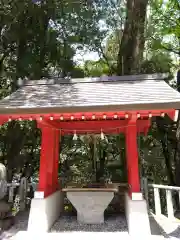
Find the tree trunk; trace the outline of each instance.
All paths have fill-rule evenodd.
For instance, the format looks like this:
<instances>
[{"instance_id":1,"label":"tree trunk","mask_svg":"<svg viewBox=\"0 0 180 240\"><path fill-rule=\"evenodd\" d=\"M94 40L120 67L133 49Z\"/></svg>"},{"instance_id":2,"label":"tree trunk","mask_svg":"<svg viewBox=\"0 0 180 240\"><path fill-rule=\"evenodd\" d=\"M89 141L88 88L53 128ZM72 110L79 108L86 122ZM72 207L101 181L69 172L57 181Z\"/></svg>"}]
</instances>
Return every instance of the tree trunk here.
<instances>
[{"instance_id":1,"label":"tree trunk","mask_svg":"<svg viewBox=\"0 0 180 240\"><path fill-rule=\"evenodd\" d=\"M12 92L16 91L18 88L18 79L21 77L25 77L23 76L24 71L23 60L26 53L26 39L21 35L20 34L19 38L17 50L17 54L16 69L16 76L12 83L12 89L11 87Z\"/></svg>"},{"instance_id":2,"label":"tree trunk","mask_svg":"<svg viewBox=\"0 0 180 240\"><path fill-rule=\"evenodd\" d=\"M47 53L47 36L48 32L49 22L50 19L54 19L55 5L53 4L55 4L53 0L48 0L46 1L42 1L41 6L39 18L39 30L40 28L38 43L39 41L39 61L35 70L34 77L35 79L39 79L46 76L45 69L47 65L46 55Z\"/></svg>"},{"instance_id":3,"label":"tree trunk","mask_svg":"<svg viewBox=\"0 0 180 240\"><path fill-rule=\"evenodd\" d=\"M47 50L47 37L48 25L50 17L49 15L48 6L47 4L42 4L40 12L39 21L39 36L38 43L39 41L39 46L37 46L39 50L39 52L38 61L34 71L33 78L38 79L42 78L43 76L44 69L46 64L45 63L45 58Z\"/></svg>"},{"instance_id":4,"label":"tree trunk","mask_svg":"<svg viewBox=\"0 0 180 240\"><path fill-rule=\"evenodd\" d=\"M17 58L16 63L16 70L15 77L12 82L11 87L12 92L16 91L18 88L18 80L20 77L24 77L25 70L24 67L24 60L26 53L27 45L26 47L27 39L27 34L26 30L27 24L27 9L25 9L20 15L18 20L19 22L17 38L17 50L16 54Z\"/></svg>"},{"instance_id":5,"label":"tree trunk","mask_svg":"<svg viewBox=\"0 0 180 240\"><path fill-rule=\"evenodd\" d=\"M177 124L177 126L176 139L177 137L176 144L174 157L175 167L175 181L177 186L180 186L180 115L179 113Z\"/></svg>"},{"instance_id":6,"label":"tree trunk","mask_svg":"<svg viewBox=\"0 0 180 240\"><path fill-rule=\"evenodd\" d=\"M18 168L20 168L19 169L23 167L22 165L23 163L24 162L20 161L20 152L24 145L25 140L26 136L22 130L20 128L20 124L15 121L13 121L8 124L6 138L6 148L7 154L6 156L8 173L7 171L7 179L10 183L12 180L12 179L14 172L16 172Z\"/></svg>"},{"instance_id":7,"label":"tree trunk","mask_svg":"<svg viewBox=\"0 0 180 240\"><path fill-rule=\"evenodd\" d=\"M169 147L168 140L168 135L167 137L168 131L167 131L164 123L164 119L157 117L156 120L158 131L161 139L161 143L164 157L165 161L166 170L168 179L168 184L172 186L176 185L175 184L173 169L172 170L171 156L170 151L168 145Z\"/></svg>"},{"instance_id":8,"label":"tree trunk","mask_svg":"<svg viewBox=\"0 0 180 240\"><path fill-rule=\"evenodd\" d=\"M127 0L127 13L123 34L122 39L120 45L118 56L118 62L117 71L119 75L130 74L135 74L140 72L140 64L143 56L144 46L144 31L145 27L146 11L148 0Z\"/></svg>"}]
</instances>

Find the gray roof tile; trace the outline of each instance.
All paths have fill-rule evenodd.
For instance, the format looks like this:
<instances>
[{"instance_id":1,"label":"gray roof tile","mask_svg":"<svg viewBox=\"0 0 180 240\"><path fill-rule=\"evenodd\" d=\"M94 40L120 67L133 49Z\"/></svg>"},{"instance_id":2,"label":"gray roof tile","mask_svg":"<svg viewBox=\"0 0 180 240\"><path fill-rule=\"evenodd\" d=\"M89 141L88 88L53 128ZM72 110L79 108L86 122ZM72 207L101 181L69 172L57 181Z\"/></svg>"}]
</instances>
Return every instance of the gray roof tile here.
<instances>
[{"instance_id":1,"label":"gray roof tile","mask_svg":"<svg viewBox=\"0 0 180 240\"><path fill-rule=\"evenodd\" d=\"M0 113L21 112L49 112L53 111L62 112L94 110L96 111L101 110L107 110L111 109L116 110L130 110L137 109L135 110L144 109L173 108L180 109L180 93L179 93L168 85L165 81L154 79L142 79L140 80L130 80L108 81L95 81L87 82L65 83L59 83L43 84L43 82L36 83L35 81L27 84L22 87L14 93L0 101Z\"/></svg>"}]
</instances>

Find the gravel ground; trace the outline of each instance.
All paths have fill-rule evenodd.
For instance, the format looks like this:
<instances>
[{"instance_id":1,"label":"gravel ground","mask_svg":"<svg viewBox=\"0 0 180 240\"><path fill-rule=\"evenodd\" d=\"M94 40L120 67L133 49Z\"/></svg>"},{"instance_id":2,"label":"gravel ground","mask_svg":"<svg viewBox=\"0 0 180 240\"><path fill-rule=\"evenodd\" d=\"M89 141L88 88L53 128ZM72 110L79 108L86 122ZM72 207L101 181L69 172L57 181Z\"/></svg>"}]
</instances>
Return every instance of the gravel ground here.
<instances>
[{"instance_id":1,"label":"gravel ground","mask_svg":"<svg viewBox=\"0 0 180 240\"><path fill-rule=\"evenodd\" d=\"M9 230L4 232L0 234L0 240L8 240L13 236L19 231L25 231L27 230L28 220L29 212L24 212L20 214L18 214L15 218L15 223Z\"/></svg>"},{"instance_id":2,"label":"gravel ground","mask_svg":"<svg viewBox=\"0 0 180 240\"><path fill-rule=\"evenodd\" d=\"M51 229L50 231L53 232L61 232L70 231L74 231L97 232L128 232L127 223L124 215L113 215L115 216L110 216L105 218L105 222L102 224L88 225L90 224L81 224L77 222L76 216L62 216L54 225Z\"/></svg>"},{"instance_id":3,"label":"gravel ground","mask_svg":"<svg viewBox=\"0 0 180 240\"><path fill-rule=\"evenodd\" d=\"M61 216L58 221L54 224L50 231L50 232L54 233L61 232L67 232L71 231L82 232L128 232L127 223L124 215L113 215L115 216L110 216L105 218L105 222L102 224L91 225L85 224L79 224L76 219L76 216ZM28 213L26 212L27 213L23 213L16 217L16 221L14 225L7 231L3 232L0 236L0 240L9 240L14 236L15 236L18 231L25 231L27 230L28 218Z\"/></svg>"}]
</instances>

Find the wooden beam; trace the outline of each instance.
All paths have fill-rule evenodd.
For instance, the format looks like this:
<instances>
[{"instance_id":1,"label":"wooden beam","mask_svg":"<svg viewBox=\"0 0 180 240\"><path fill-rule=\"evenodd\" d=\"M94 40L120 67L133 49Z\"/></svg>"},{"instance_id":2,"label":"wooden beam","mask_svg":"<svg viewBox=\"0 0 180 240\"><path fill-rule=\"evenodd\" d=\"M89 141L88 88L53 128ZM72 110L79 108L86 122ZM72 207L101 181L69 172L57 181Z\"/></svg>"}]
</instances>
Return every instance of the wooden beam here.
<instances>
[{"instance_id":1,"label":"wooden beam","mask_svg":"<svg viewBox=\"0 0 180 240\"><path fill-rule=\"evenodd\" d=\"M46 126L57 129L61 130L61 131L63 135L68 134L73 134L75 130L77 134L83 134L92 133L96 134L100 133L101 129L104 133L109 134L113 134L124 133L128 124L128 120L112 120L82 121L73 121L63 122L57 121L43 120L38 122L38 127L42 128L42 127ZM137 131L140 133L147 133L148 130L151 124L149 119L145 120L139 120L141 119L137 120Z\"/></svg>"},{"instance_id":2,"label":"wooden beam","mask_svg":"<svg viewBox=\"0 0 180 240\"><path fill-rule=\"evenodd\" d=\"M8 121L8 118L2 117L0 115L0 126L4 124Z\"/></svg>"},{"instance_id":3,"label":"wooden beam","mask_svg":"<svg viewBox=\"0 0 180 240\"><path fill-rule=\"evenodd\" d=\"M134 111L122 111L114 112L110 111L102 112L83 112L85 113L79 112L73 114L71 113L57 113L39 114L6 114L0 115L0 119L2 119L6 121L8 121L8 119L13 120L32 120L49 119L65 121L70 120L97 120L110 119L108 120L126 118L130 119L132 115L136 115L139 114L141 118L146 118L156 116L161 116L162 113L166 114L172 118L174 119L175 113L175 109L170 109L160 110L162 109L157 110L147 109L148 110Z\"/></svg>"}]
</instances>

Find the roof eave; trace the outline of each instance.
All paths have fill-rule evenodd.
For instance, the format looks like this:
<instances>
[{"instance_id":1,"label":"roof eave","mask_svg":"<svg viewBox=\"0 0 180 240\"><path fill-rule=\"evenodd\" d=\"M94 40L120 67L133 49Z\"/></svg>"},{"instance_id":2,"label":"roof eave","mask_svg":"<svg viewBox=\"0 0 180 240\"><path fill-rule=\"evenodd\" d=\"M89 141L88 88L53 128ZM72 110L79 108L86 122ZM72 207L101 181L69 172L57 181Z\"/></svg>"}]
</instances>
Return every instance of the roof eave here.
<instances>
[{"instance_id":1,"label":"roof eave","mask_svg":"<svg viewBox=\"0 0 180 240\"><path fill-rule=\"evenodd\" d=\"M155 110L176 109L180 109L180 100L179 102L175 102L155 103L133 104L116 105L96 106L92 106L72 107L46 107L26 108L0 108L0 115L4 115L17 114L21 115L26 114L40 114L65 113L89 112L104 112L115 111L113 112L122 111L132 111L151 110Z\"/></svg>"}]
</instances>

